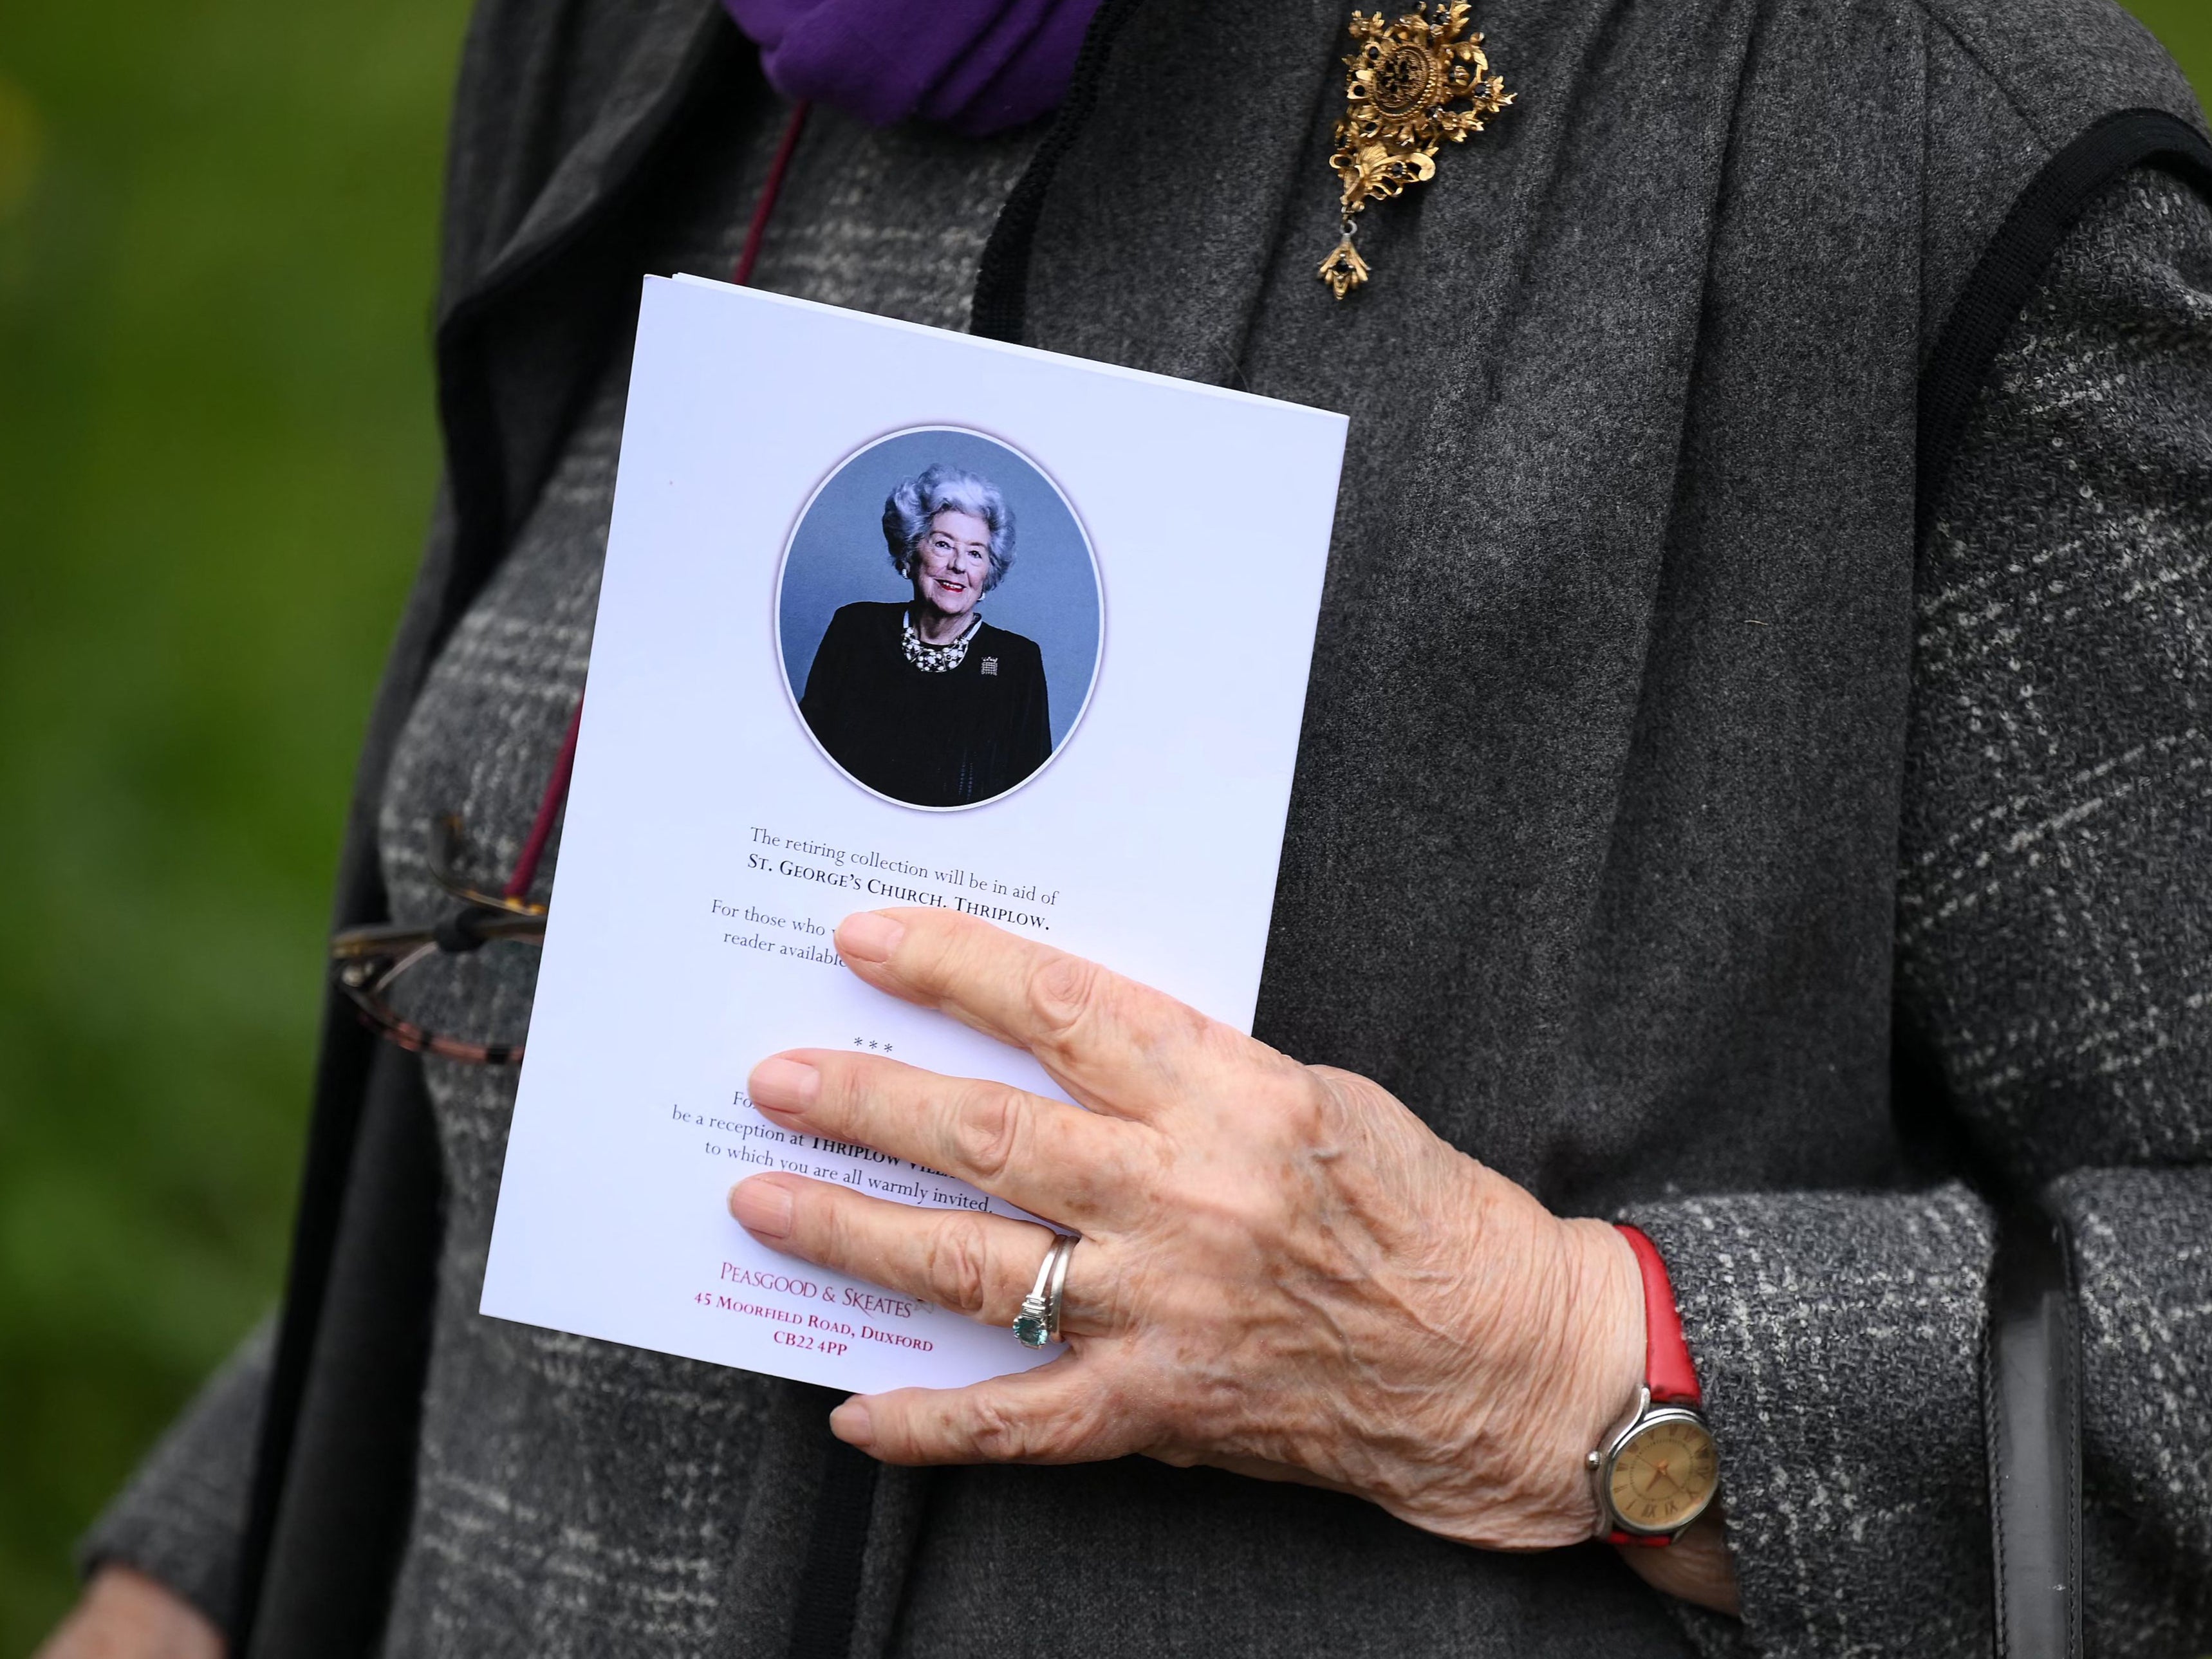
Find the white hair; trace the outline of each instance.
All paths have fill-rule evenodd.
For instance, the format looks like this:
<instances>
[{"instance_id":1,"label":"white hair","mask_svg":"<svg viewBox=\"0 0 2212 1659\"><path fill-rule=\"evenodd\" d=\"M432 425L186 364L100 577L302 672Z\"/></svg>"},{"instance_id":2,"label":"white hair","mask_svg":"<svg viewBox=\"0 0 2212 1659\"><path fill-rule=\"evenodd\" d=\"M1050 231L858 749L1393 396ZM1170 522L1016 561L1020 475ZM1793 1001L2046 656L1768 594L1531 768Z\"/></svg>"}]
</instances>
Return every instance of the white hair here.
<instances>
[{"instance_id":1,"label":"white hair","mask_svg":"<svg viewBox=\"0 0 2212 1659\"><path fill-rule=\"evenodd\" d=\"M886 499L881 522L891 560L902 576L911 578L917 546L931 531L936 516L945 511L957 511L980 519L989 527L988 569L981 587L986 593L994 588L1010 568L1014 557L1015 530L1013 514L997 487L981 477L944 463L933 463L918 474L899 483Z\"/></svg>"}]
</instances>

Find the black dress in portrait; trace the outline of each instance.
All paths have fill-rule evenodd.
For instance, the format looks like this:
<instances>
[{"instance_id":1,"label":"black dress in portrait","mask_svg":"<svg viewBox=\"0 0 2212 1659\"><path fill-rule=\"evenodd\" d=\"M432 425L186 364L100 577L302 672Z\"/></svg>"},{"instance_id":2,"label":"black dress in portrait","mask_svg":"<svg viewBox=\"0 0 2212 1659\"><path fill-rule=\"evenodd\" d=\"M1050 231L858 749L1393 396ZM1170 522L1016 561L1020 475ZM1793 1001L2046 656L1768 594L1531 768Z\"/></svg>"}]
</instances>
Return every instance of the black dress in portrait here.
<instances>
[{"instance_id":1,"label":"black dress in portrait","mask_svg":"<svg viewBox=\"0 0 2212 1659\"><path fill-rule=\"evenodd\" d=\"M1052 752L1047 686L1039 647L1024 636L980 623L958 666L942 672L927 672L908 661L901 643L907 604L861 602L840 607L827 627L809 672L800 711L820 744L852 776L884 795L915 805L939 807L970 805L1005 793L1033 773Z\"/></svg>"}]
</instances>

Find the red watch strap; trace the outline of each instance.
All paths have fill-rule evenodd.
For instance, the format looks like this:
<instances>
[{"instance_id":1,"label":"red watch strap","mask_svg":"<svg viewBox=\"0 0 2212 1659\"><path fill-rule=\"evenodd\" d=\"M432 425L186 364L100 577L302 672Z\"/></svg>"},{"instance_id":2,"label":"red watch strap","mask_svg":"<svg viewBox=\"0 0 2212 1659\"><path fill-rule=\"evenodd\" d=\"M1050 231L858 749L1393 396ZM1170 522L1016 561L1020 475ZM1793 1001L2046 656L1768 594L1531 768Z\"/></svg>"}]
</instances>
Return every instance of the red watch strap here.
<instances>
[{"instance_id":1,"label":"red watch strap","mask_svg":"<svg viewBox=\"0 0 2212 1659\"><path fill-rule=\"evenodd\" d=\"M1701 1389L1684 1336L1670 1279L1656 1247L1639 1229L1626 1224L1615 1224L1637 1256L1643 1283L1647 1343L1645 1380L1653 1402L1702 1407Z\"/></svg>"}]
</instances>

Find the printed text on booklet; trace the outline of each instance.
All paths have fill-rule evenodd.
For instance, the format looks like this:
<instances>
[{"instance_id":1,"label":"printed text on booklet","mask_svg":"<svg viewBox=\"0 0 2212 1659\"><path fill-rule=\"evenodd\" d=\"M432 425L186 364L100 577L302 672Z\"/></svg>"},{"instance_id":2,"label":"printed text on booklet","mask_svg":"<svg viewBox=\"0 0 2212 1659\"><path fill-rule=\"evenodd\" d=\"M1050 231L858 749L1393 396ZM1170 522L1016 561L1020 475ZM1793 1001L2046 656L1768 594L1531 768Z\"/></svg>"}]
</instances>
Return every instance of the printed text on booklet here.
<instances>
[{"instance_id":1,"label":"printed text on booklet","mask_svg":"<svg viewBox=\"0 0 2212 1659\"><path fill-rule=\"evenodd\" d=\"M1343 444L1340 416L699 281L646 281L582 727L481 1305L487 1315L854 1390L956 1386L1049 1359L999 1330L777 1255L737 1226L726 1195L748 1174L781 1170L904 1203L1022 1216L1002 1200L898 1158L781 1128L752 1109L742 1085L756 1062L788 1048L855 1048L927 1070L1060 1094L1031 1056L869 988L839 963L831 934L852 911L919 905L959 912L1102 962L1248 1030L1256 999Z\"/></svg>"}]
</instances>

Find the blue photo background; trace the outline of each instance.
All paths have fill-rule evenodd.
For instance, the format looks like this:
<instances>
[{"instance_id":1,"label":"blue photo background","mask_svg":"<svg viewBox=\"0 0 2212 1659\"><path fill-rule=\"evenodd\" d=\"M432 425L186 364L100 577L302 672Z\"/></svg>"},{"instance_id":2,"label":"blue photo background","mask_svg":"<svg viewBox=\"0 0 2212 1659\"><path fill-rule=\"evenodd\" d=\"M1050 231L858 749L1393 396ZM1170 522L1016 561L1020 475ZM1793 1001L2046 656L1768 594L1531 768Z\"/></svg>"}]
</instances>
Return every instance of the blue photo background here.
<instances>
[{"instance_id":1,"label":"blue photo background","mask_svg":"<svg viewBox=\"0 0 2212 1659\"><path fill-rule=\"evenodd\" d=\"M1056 753L1085 706L1099 653L1102 600L1085 533L1054 487L1019 453L994 440L968 432L929 428L892 436L848 460L817 495L796 531L783 574L778 627L784 665L794 699L800 696L823 634L836 608L851 602L910 600L913 587L892 566L880 523L886 498L896 483L939 460L966 469L995 483L1012 510L1016 532L1014 561L1003 582L981 599L978 609L989 623L1032 639L1040 647L1048 682L1053 744Z\"/></svg>"}]
</instances>

